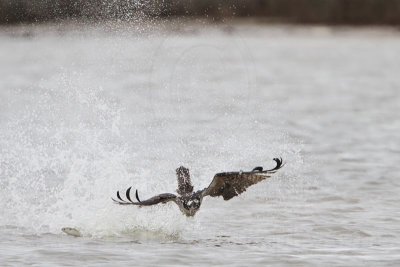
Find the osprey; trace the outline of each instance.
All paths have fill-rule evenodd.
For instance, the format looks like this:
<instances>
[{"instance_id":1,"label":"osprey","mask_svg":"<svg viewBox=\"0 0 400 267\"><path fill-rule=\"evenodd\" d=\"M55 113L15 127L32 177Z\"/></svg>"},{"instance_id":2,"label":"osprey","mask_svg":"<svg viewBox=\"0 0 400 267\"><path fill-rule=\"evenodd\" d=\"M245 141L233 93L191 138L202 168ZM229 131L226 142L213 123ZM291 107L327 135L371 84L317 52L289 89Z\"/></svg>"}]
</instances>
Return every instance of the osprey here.
<instances>
[{"instance_id":1,"label":"osprey","mask_svg":"<svg viewBox=\"0 0 400 267\"><path fill-rule=\"evenodd\" d=\"M210 185L202 190L194 192L190 177L189 171L190 170L182 166L176 169L176 173L178 181L178 187L177 191L178 195L167 193L160 194L143 201L139 199L138 191L136 190L135 196L137 203L131 200L130 192L132 187L129 187L126 191L126 200L121 198L119 191L117 191L117 196L118 200L112 199L115 203L122 205L126 205L149 206L161 203L173 202L177 204L184 215L189 216L194 216L201 206L202 201L205 196L217 197L222 196L224 200L228 200L244 192L249 187L269 177L284 165L281 158L274 158L276 165L273 169L267 170L263 170L263 167L256 167L251 171L228 172L216 173Z\"/></svg>"}]
</instances>

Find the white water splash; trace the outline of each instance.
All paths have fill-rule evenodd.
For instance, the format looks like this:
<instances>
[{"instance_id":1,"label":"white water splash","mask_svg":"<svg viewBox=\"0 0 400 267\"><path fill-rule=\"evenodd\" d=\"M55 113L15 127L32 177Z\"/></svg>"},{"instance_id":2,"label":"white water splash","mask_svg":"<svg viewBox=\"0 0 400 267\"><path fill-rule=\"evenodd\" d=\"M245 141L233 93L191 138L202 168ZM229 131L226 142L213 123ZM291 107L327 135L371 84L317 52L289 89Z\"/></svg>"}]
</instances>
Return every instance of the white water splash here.
<instances>
[{"instance_id":1,"label":"white water splash","mask_svg":"<svg viewBox=\"0 0 400 267\"><path fill-rule=\"evenodd\" d=\"M245 88L253 78L248 74L236 78L237 84L221 84L217 78L239 72L235 66L220 68L220 58L232 58L241 62L248 51L229 40L223 42L210 38L202 40L202 46L197 46L192 39L182 43L179 38L167 40L153 37L151 46L145 38L142 44L133 37L120 38L117 43L114 37L102 41L78 39L70 55L82 55L76 52L89 47L84 58L77 58L63 68L52 70L51 75L14 94L3 117L0 146L2 156L0 161L1 167L0 224L27 228L29 232L40 233L46 232L59 233L62 227L78 227L84 235L103 236L124 234L138 229L175 235L192 228L198 229L202 220L208 216L216 216L221 219L227 214L204 203L204 209L212 209L198 215L195 220L189 220L182 216L176 206L171 204L143 209L115 206L110 199L118 191L133 185L144 198L163 192L172 192L176 189L175 168L182 164L190 168L196 190L206 187L216 172L230 170L251 169L256 165L273 166L272 158L281 156L288 163L283 171L272 180L253 189L256 196L281 198L288 191L292 194L299 190L295 185L298 170L303 167L302 142L291 139L283 130L284 124L273 100L265 102L273 98L253 87ZM147 78L133 72L138 64L143 71L149 69L148 78L152 87L149 92L139 86L135 87L135 80L139 85ZM155 49L161 45L162 53L175 49L170 57L151 59ZM222 53L216 61L204 56L210 48ZM209 94L217 96L212 102L208 101ZM254 198L253 194L245 194L242 198ZM211 199L222 205L234 205ZM199 83L204 76L211 79ZM238 49L244 53L229 53ZM186 67L195 62L195 68ZM85 42L93 42L88 47ZM159 98L165 94L168 98ZM130 91L125 89L127 83Z\"/></svg>"},{"instance_id":2,"label":"white water splash","mask_svg":"<svg viewBox=\"0 0 400 267\"><path fill-rule=\"evenodd\" d=\"M167 213L162 209L151 209L140 217L131 209L118 209L109 198L115 194L116 186L129 184L136 175L141 175L141 169L136 169L136 173L129 173L129 166L134 160L135 154L120 132L122 110L115 101L106 100L103 90L87 83L82 75L75 73L54 77L58 82L51 81L43 82L39 88L31 88L40 91L28 95L27 104L9 120L1 134L1 204L2 215L0 219L2 225L11 225L28 228L36 232L58 232L64 226L74 226L92 234L99 233L103 235L113 234L137 227L145 227L151 230L162 230L172 234L180 228L175 226L180 217L173 213ZM169 218L170 223L152 223L161 213L164 218ZM57 84L57 90L48 85ZM125 126L130 124L125 120Z\"/></svg>"}]
</instances>

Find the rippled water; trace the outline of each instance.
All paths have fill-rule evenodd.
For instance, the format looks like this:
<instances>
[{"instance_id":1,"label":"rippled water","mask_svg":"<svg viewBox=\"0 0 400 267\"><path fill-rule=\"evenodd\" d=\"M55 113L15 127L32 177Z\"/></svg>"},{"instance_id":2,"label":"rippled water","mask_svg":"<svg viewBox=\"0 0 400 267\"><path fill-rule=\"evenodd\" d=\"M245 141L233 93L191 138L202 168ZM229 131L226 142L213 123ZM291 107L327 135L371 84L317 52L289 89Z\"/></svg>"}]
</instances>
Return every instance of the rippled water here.
<instances>
[{"instance_id":1,"label":"rippled water","mask_svg":"<svg viewBox=\"0 0 400 267\"><path fill-rule=\"evenodd\" d=\"M398 266L400 262L400 135L400 63L400 35L395 30L376 28L365 29L255 25L246 23L217 25L170 22L144 25L53 25L6 27L0 28L0 261L2 266L38 265L97 266L111 265L170 266L183 265L208 266ZM182 164L190 168L196 189L207 187L215 172L273 166L272 157L284 157L287 165L271 179L251 188L241 196L226 202L220 199L205 199L201 211L193 218L184 218L173 204L148 208L114 206L110 197L133 184L144 198L160 192L173 192L176 187L174 169ZM59 230L65 226L77 227L84 235L79 238L67 236Z\"/></svg>"}]
</instances>

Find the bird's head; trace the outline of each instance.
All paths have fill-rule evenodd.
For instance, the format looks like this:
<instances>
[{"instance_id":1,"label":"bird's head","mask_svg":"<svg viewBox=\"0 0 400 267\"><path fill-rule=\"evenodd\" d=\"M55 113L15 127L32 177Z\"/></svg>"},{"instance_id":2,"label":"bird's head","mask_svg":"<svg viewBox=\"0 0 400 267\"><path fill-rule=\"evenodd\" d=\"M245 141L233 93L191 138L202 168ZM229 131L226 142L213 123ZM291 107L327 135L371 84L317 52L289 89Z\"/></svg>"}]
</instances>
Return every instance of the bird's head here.
<instances>
[{"instance_id":1,"label":"bird's head","mask_svg":"<svg viewBox=\"0 0 400 267\"><path fill-rule=\"evenodd\" d=\"M200 208L202 200L201 195L197 194L193 194L193 195L183 201L183 205L186 209L191 210L196 210Z\"/></svg>"},{"instance_id":2,"label":"bird's head","mask_svg":"<svg viewBox=\"0 0 400 267\"><path fill-rule=\"evenodd\" d=\"M197 209L200 208L201 202L200 198L198 197L194 198L191 198L187 203L187 205L191 208Z\"/></svg>"}]
</instances>

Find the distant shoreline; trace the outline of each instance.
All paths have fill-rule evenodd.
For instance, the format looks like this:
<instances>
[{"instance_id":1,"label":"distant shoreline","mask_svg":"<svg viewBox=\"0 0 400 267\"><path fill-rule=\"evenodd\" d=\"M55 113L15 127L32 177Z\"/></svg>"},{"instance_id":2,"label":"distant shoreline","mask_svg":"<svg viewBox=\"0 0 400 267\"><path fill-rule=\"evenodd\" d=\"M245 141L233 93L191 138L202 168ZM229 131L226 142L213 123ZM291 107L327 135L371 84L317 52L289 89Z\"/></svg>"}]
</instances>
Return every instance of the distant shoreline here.
<instances>
[{"instance_id":1,"label":"distant shoreline","mask_svg":"<svg viewBox=\"0 0 400 267\"><path fill-rule=\"evenodd\" d=\"M38 23L68 20L89 21L101 21L107 19L117 19L123 21L135 20L141 17L154 18L172 18L176 17L193 18L206 18L212 21L219 21L231 18L254 18L271 22L298 24L350 25L400 25L400 0L286 0L227 0L223 1L215 0L198 0L186 1L182 0L168 1L151 1L142 3L135 1L127 1L117 0L112 2L97 0L86 1L66 0L58 0L34 2L30 0L20 0L16 1L0 0L0 24Z\"/></svg>"},{"instance_id":2,"label":"distant shoreline","mask_svg":"<svg viewBox=\"0 0 400 267\"><path fill-rule=\"evenodd\" d=\"M202 18L190 17L192 18L175 17L173 18L160 18L144 19L133 21L105 20L101 21L93 20L88 21L76 20L65 20L42 22L10 24L0 24L0 37L5 36L21 38L33 38L46 35L55 36L73 35L84 36L102 35L123 37L134 36L143 36L157 34L173 34L190 36L212 31L222 34L230 35L240 32L240 36L245 37L247 31L258 29L269 36L279 37L280 36L293 36L297 35L304 36L327 36L331 35L340 36L374 36L400 38L400 28L392 25L332 25L284 23L254 18L237 18L225 19L221 21L214 21Z\"/></svg>"}]
</instances>

